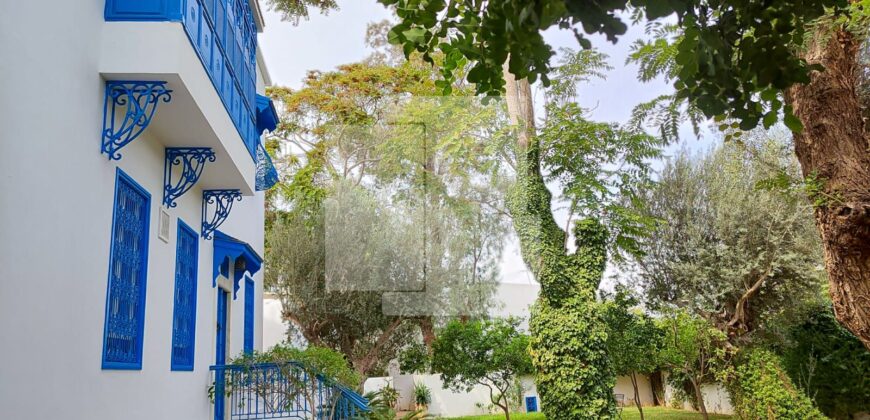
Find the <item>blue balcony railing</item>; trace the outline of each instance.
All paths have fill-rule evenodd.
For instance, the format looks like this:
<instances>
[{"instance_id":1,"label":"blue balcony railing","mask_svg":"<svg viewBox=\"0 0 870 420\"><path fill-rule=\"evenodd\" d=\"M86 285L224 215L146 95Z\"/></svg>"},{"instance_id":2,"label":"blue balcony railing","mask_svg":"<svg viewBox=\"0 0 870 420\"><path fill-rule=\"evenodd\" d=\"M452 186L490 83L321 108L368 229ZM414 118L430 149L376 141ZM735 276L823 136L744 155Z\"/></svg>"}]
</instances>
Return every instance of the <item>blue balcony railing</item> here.
<instances>
[{"instance_id":1,"label":"blue balcony railing","mask_svg":"<svg viewBox=\"0 0 870 420\"><path fill-rule=\"evenodd\" d=\"M181 21L193 47L196 52L252 158L256 160L256 152L259 141L259 134L256 123L256 62L257 30L248 0L106 0L105 17L106 21Z\"/></svg>"},{"instance_id":2,"label":"blue balcony railing","mask_svg":"<svg viewBox=\"0 0 870 420\"><path fill-rule=\"evenodd\" d=\"M301 364L293 362L284 363L266 363L246 365L223 365L210 367L215 376L214 383L215 410L216 418L236 420L295 418L323 420L344 420L361 419L368 410L368 401L360 395L328 378L318 375L311 375Z\"/></svg>"},{"instance_id":3,"label":"blue balcony railing","mask_svg":"<svg viewBox=\"0 0 870 420\"><path fill-rule=\"evenodd\" d=\"M184 28L205 69L252 157L256 160L256 150L259 143L259 134L256 128L256 28L248 0L187 0L183 21Z\"/></svg>"}]
</instances>

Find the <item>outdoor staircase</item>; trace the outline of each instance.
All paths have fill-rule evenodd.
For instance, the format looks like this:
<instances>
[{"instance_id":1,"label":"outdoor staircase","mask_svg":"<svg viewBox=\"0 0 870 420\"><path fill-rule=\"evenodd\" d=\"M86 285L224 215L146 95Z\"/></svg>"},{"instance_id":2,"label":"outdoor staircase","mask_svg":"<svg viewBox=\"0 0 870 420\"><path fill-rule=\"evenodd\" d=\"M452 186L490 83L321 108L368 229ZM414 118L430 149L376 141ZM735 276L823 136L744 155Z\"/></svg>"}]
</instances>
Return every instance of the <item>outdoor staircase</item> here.
<instances>
[{"instance_id":1,"label":"outdoor staircase","mask_svg":"<svg viewBox=\"0 0 870 420\"><path fill-rule=\"evenodd\" d=\"M264 363L244 365L220 365L209 368L214 372L213 399L215 406L215 420L235 420L276 419L290 418L312 420L345 420L365 418L365 413L369 412L367 399L350 389L337 383L334 379L311 374L302 364L296 362Z\"/></svg>"}]
</instances>

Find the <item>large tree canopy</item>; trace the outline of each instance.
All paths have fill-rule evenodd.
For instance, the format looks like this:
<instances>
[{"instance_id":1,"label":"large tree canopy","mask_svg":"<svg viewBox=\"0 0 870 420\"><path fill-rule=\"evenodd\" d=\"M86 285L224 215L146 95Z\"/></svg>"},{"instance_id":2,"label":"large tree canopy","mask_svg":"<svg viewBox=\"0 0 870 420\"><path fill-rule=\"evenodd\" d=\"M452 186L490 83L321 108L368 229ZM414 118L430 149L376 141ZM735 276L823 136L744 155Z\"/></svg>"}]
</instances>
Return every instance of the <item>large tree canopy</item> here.
<instances>
[{"instance_id":1,"label":"large tree canopy","mask_svg":"<svg viewBox=\"0 0 870 420\"><path fill-rule=\"evenodd\" d=\"M676 306L685 308L717 325L736 346L744 343L791 308L800 308L803 302L816 299L825 282L820 244L811 221L811 206L802 198L803 190L763 188L799 171L781 132L772 138L764 132L755 132L742 144L731 143L720 146L706 155L693 157L683 152L667 163L661 172L659 183L639 197L638 201L649 215L662 222L643 244L643 253L637 255L634 267L650 308L661 309Z\"/></svg>"}]
</instances>

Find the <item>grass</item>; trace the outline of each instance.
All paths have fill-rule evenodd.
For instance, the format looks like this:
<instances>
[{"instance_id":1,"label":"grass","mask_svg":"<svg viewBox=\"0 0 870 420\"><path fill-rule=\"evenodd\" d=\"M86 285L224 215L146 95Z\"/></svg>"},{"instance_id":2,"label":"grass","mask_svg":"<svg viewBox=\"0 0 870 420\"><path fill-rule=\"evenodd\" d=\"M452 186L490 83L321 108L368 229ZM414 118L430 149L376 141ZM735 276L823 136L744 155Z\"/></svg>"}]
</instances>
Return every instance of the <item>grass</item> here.
<instances>
[{"instance_id":1,"label":"grass","mask_svg":"<svg viewBox=\"0 0 870 420\"><path fill-rule=\"evenodd\" d=\"M646 407L644 410L645 420L689 420L702 419L701 415L695 412L659 407ZM511 420L543 420L546 418L542 414L538 413L511 413ZM453 420L500 420L504 419L504 415L485 415L483 416L477 416L450 418ZM627 407L622 410L622 414L621 418L624 420L639 420L640 418L637 408L629 408ZM726 415L722 415L710 414L710 420L720 420L733 419L734 417Z\"/></svg>"}]
</instances>

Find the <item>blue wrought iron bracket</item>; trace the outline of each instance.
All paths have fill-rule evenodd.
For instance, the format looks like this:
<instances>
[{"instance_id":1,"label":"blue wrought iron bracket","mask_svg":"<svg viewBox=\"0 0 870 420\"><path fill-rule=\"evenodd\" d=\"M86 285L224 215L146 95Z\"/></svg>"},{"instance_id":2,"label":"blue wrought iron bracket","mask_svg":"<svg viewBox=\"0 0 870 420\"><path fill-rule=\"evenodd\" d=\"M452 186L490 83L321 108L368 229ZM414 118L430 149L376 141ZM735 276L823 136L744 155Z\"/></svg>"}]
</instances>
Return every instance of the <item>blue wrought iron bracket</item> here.
<instances>
[{"instance_id":1,"label":"blue wrought iron bracket","mask_svg":"<svg viewBox=\"0 0 870 420\"><path fill-rule=\"evenodd\" d=\"M211 148L205 147L192 147L188 148L165 148L165 155L164 186L163 204L168 207L173 208L178 205L174 201L188 191L199 179L204 169L206 161L213 162L217 159L214 152ZM177 180L173 180L173 174L179 172L173 168L180 165L180 173Z\"/></svg>"},{"instance_id":2,"label":"blue wrought iron bracket","mask_svg":"<svg viewBox=\"0 0 870 420\"><path fill-rule=\"evenodd\" d=\"M208 240L212 238L212 234L228 217L234 201L241 201L242 197L241 191L237 189L220 189L216 190L203 190L202 213L202 225L201 234L204 239ZM208 211L211 206L215 207L213 211Z\"/></svg>"},{"instance_id":3,"label":"blue wrought iron bracket","mask_svg":"<svg viewBox=\"0 0 870 420\"><path fill-rule=\"evenodd\" d=\"M171 99L171 90L167 89L165 81L107 81L105 90L104 109L101 152L107 154L110 160L121 160L121 155L118 151L135 139L145 130L150 123L155 113L159 102L168 103ZM118 123L120 113L123 113L123 119Z\"/></svg>"}]
</instances>

